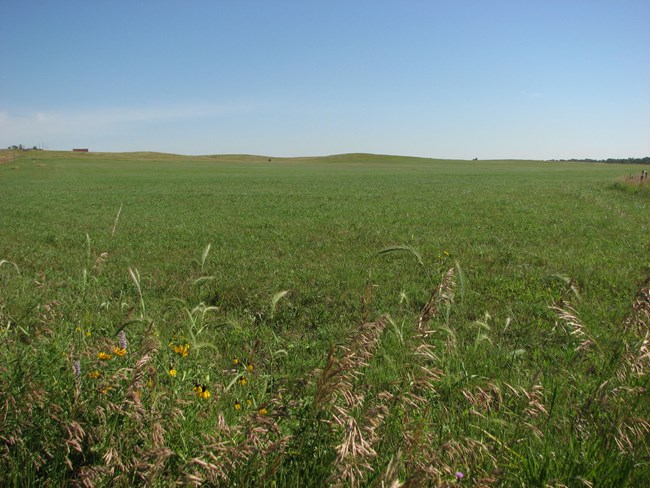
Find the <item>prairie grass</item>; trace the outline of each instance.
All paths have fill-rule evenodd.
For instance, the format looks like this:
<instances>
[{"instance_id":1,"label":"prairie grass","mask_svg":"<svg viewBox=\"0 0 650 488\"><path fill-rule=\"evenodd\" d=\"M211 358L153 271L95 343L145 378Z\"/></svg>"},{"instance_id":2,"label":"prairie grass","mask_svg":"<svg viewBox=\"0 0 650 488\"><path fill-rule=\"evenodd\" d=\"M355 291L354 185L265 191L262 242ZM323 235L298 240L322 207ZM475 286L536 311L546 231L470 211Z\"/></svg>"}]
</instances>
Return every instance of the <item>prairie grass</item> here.
<instances>
[{"instance_id":1,"label":"prairie grass","mask_svg":"<svg viewBox=\"0 0 650 488\"><path fill-rule=\"evenodd\" d=\"M622 178L613 184L613 187L624 192L643 196L647 198L650 197L650 179L644 174L643 178L640 174L631 174ZM647 170L645 170L646 174Z\"/></svg>"},{"instance_id":2,"label":"prairie grass","mask_svg":"<svg viewBox=\"0 0 650 488\"><path fill-rule=\"evenodd\" d=\"M43 153L37 166L27 159L0 168L2 185L0 225L0 483L5 486L377 486L643 486L650 483L650 403L648 395L650 359L650 280L647 199L612 187L621 170L613 165L525 162L455 162L359 155L294 160L254 157L196 157Z\"/></svg>"}]
</instances>

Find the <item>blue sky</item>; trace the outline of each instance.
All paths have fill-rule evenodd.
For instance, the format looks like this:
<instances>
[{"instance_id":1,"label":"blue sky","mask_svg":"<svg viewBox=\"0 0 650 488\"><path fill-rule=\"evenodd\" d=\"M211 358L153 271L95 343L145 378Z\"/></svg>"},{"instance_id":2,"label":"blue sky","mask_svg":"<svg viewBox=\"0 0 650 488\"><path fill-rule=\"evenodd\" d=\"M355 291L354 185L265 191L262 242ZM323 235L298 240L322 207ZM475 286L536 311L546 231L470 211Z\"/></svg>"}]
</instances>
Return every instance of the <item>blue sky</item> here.
<instances>
[{"instance_id":1,"label":"blue sky","mask_svg":"<svg viewBox=\"0 0 650 488\"><path fill-rule=\"evenodd\" d=\"M650 6L649 0L485 0L465 1L367 0L89 1L1 0L0 13L0 147L19 144L65 150L83 146L95 151L125 151L146 150L190 154L250 153L277 156L321 155L351 152L365 152L447 158L572 158L642 157L650 155Z\"/></svg>"}]
</instances>

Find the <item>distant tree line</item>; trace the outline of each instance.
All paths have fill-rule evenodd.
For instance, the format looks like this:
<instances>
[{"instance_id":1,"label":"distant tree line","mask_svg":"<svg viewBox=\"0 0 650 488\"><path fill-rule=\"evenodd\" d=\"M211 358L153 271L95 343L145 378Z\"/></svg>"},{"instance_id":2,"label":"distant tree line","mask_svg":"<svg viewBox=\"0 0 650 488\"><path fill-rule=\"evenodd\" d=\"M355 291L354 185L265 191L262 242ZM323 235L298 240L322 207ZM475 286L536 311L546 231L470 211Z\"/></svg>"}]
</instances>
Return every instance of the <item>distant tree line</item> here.
<instances>
[{"instance_id":1,"label":"distant tree line","mask_svg":"<svg viewBox=\"0 0 650 488\"><path fill-rule=\"evenodd\" d=\"M550 161L573 162L592 162L599 163L622 164L650 164L650 157L645 157L641 158L619 158L597 159L568 159L552 160Z\"/></svg>"},{"instance_id":2,"label":"distant tree line","mask_svg":"<svg viewBox=\"0 0 650 488\"><path fill-rule=\"evenodd\" d=\"M32 150L41 150L40 148L36 146L31 147L26 147L21 144L19 145L13 145L8 147L8 149L13 150L27 151Z\"/></svg>"}]
</instances>

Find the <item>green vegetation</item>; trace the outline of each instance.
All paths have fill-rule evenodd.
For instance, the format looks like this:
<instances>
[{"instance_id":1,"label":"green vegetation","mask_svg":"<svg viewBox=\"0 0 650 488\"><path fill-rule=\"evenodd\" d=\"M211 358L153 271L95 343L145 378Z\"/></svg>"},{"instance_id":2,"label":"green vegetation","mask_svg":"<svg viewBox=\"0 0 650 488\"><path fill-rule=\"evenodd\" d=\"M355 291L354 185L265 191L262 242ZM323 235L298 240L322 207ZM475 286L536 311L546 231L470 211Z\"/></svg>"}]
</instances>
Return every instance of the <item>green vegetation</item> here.
<instances>
[{"instance_id":1,"label":"green vegetation","mask_svg":"<svg viewBox=\"0 0 650 488\"><path fill-rule=\"evenodd\" d=\"M650 164L650 157L645 157L641 158L609 158L604 160L584 159L579 160L577 159L570 161L593 162L600 162L616 164Z\"/></svg>"},{"instance_id":2,"label":"green vegetation","mask_svg":"<svg viewBox=\"0 0 650 488\"><path fill-rule=\"evenodd\" d=\"M642 486L650 484L649 332L650 328L650 240L647 191L628 191L624 177L642 166L522 161L451 161L357 154L317 158L285 159L248 156L187 157L156 154L81 154L40 152L0 159L0 473L1 485L166 486L173 484L240 486L416 486L461 484L483 486Z\"/></svg>"}]
</instances>

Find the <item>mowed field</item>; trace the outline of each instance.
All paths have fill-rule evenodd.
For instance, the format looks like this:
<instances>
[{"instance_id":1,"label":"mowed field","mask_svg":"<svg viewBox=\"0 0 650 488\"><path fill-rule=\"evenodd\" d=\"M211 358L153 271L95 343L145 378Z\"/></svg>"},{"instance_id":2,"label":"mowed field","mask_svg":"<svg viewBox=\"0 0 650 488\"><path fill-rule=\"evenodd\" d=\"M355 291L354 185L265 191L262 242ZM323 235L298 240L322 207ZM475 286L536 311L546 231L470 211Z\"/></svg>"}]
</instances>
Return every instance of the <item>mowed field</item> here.
<instances>
[{"instance_id":1,"label":"mowed field","mask_svg":"<svg viewBox=\"0 0 650 488\"><path fill-rule=\"evenodd\" d=\"M115 484L259 486L416 486L464 484L471 486L640 486L650 483L650 396L648 392L650 305L650 199L647 192L628 191L619 181L642 166L523 161L454 161L360 154L288 159L247 156L188 157L148 153L80 154L48 152L9 153L0 167L0 415L0 481L4 484Z\"/></svg>"}]
</instances>

